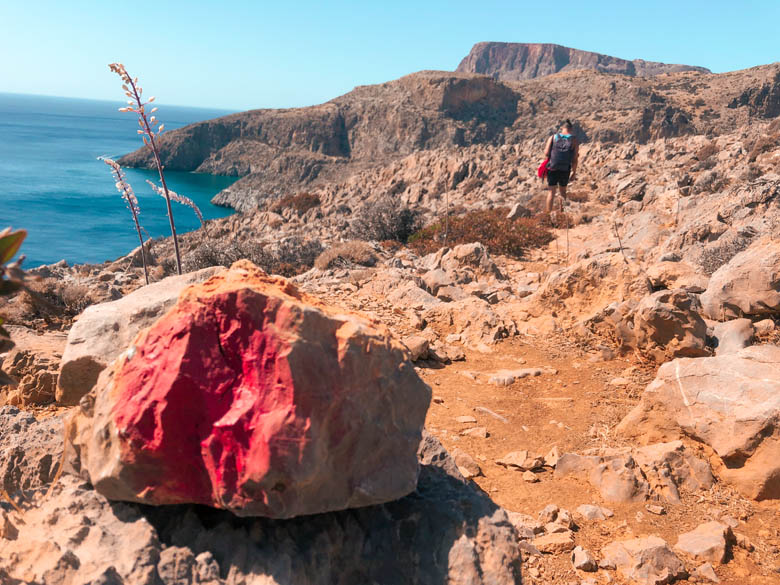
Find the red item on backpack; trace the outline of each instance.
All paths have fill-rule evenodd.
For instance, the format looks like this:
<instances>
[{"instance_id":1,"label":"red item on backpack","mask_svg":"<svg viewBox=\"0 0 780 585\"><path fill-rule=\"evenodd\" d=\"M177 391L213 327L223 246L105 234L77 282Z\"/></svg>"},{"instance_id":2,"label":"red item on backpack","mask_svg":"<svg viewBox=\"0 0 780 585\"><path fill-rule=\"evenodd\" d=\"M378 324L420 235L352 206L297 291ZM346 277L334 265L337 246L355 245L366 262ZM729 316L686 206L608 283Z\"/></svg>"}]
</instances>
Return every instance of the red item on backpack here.
<instances>
[{"instance_id":1,"label":"red item on backpack","mask_svg":"<svg viewBox=\"0 0 780 585\"><path fill-rule=\"evenodd\" d=\"M541 179L547 178L548 170L549 158L547 158L541 164L538 168L537 171L537 176Z\"/></svg>"}]
</instances>

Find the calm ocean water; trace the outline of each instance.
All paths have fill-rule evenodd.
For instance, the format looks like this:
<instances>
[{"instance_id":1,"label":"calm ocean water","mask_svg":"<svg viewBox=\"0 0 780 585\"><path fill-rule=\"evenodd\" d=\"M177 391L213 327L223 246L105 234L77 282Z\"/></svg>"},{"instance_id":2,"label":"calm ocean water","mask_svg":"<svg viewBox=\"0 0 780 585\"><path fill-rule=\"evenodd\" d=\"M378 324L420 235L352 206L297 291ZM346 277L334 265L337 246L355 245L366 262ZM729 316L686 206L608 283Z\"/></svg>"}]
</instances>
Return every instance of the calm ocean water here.
<instances>
[{"instance_id":1,"label":"calm ocean water","mask_svg":"<svg viewBox=\"0 0 780 585\"><path fill-rule=\"evenodd\" d=\"M142 146L134 115L116 111L123 103L0 93L0 229L9 226L26 229L29 233L21 251L27 256L24 266L31 267L64 259L71 263L98 262L119 257L138 245L130 213L116 189L108 165L95 159L101 155L116 157ZM172 189L193 199L207 219L229 215L233 211L209 204L211 197L233 182L235 178L169 171L165 176ZM154 194L144 179L157 180L157 171L126 169L127 177L139 199L141 225L153 236L170 235L164 198ZM222 111L160 105L156 116L170 129L226 114ZM192 209L173 203L177 231L182 232L198 228L199 223Z\"/></svg>"}]
</instances>

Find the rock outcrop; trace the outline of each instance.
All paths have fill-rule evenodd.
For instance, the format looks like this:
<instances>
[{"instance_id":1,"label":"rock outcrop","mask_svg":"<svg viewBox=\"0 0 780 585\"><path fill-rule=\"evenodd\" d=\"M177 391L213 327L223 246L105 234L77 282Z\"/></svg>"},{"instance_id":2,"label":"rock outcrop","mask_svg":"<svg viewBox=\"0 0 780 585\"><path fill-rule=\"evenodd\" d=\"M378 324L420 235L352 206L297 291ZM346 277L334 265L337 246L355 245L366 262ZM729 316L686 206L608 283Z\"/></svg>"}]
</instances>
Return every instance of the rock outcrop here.
<instances>
[{"instance_id":1,"label":"rock outcrop","mask_svg":"<svg viewBox=\"0 0 780 585\"><path fill-rule=\"evenodd\" d=\"M322 585L335 582L351 585L373 582L513 585L520 581L520 553L516 533L504 510L493 503L484 493L462 479L452 459L435 438L426 436L419 449L421 468L417 490L402 499L379 505L288 520L237 517L229 512L193 506L152 507L110 501L73 476L64 475L49 497L20 514L9 514L7 521L15 532L15 539L0 538L0 582L12 584L99 583L126 583L136 585L233 585L248 583Z\"/></svg>"},{"instance_id":2,"label":"rock outcrop","mask_svg":"<svg viewBox=\"0 0 780 585\"><path fill-rule=\"evenodd\" d=\"M156 504L198 503L227 509L237 514L285 518L377 504L397 499L414 490L419 466L415 455L431 392L414 371L403 346L391 338L387 330L356 315L337 312L296 291L286 280L270 278L247 261L239 261L228 271L184 290L171 310L137 336L111 368L103 373L90 400L84 401L72 424L71 435L82 469L97 491L111 499Z\"/></svg>"},{"instance_id":3,"label":"rock outcrop","mask_svg":"<svg viewBox=\"0 0 780 585\"><path fill-rule=\"evenodd\" d=\"M654 440L682 433L704 443L713 449L723 462L722 468L715 471L720 478L732 483L746 496L756 499L780 498L780 438L778 434L780 415L780 346L763 345L746 348L734 354L705 358L680 358L662 365L655 380L646 388L640 403L617 427L621 433L645 440Z\"/></svg>"},{"instance_id":4,"label":"rock outcrop","mask_svg":"<svg viewBox=\"0 0 780 585\"><path fill-rule=\"evenodd\" d=\"M537 43L480 42L474 45L469 53L456 68L457 72L485 74L501 80L526 80L549 75L563 71L580 70L592 70L604 73L644 77L686 71L709 73L708 69L701 67L650 62L639 59L627 60L592 52L575 49L555 44Z\"/></svg>"},{"instance_id":5,"label":"rock outcrop","mask_svg":"<svg viewBox=\"0 0 780 585\"><path fill-rule=\"evenodd\" d=\"M772 238L764 242L760 242L737 254L713 274L705 291L701 296L702 305L704 314L713 320L723 320L741 317L768 317L780 315L780 242Z\"/></svg>"},{"instance_id":6,"label":"rock outcrop","mask_svg":"<svg viewBox=\"0 0 780 585\"><path fill-rule=\"evenodd\" d=\"M130 343L139 331L153 323L176 302L179 294L185 287L193 283L200 282L219 272L220 268L207 268L196 272L170 277L139 289L118 300L89 306L71 328L61 362L56 393L57 402L64 405L74 405L93 388L100 374Z\"/></svg>"}]
</instances>

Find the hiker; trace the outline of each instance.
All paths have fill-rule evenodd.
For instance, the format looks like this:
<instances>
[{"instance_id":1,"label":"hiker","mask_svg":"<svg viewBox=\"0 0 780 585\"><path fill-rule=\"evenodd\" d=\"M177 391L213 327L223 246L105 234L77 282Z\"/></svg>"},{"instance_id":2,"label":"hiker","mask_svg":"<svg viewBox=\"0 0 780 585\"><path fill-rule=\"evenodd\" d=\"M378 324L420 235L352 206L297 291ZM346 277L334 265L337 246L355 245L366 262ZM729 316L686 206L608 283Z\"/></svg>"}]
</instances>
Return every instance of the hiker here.
<instances>
[{"instance_id":1,"label":"hiker","mask_svg":"<svg viewBox=\"0 0 780 585\"><path fill-rule=\"evenodd\" d=\"M578 143L573 134L573 123L568 119L560 124L560 131L548 139L545 149L545 158L550 160L547 166L547 180L550 191L547 196L545 209L548 214L552 213L557 187L563 202L566 198L567 184L575 178L578 161Z\"/></svg>"}]
</instances>

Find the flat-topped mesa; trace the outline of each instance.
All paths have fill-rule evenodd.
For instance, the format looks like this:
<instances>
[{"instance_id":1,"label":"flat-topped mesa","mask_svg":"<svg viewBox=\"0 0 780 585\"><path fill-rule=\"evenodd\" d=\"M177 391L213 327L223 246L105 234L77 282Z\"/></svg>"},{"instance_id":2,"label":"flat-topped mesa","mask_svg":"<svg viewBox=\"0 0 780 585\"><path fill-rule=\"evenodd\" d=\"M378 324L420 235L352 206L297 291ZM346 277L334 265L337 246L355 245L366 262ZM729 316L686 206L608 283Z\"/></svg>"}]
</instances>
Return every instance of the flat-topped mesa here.
<instances>
[{"instance_id":1,"label":"flat-topped mesa","mask_svg":"<svg viewBox=\"0 0 780 585\"><path fill-rule=\"evenodd\" d=\"M647 77L665 73L674 73L684 71L696 71L704 73L711 73L708 69L702 67L654 62L640 59L628 60L588 51L584 51L550 43L527 43L481 42L474 45L469 53L461 62L456 71L489 75L496 79L517 81L545 76L564 71L587 69L607 73L643 77Z\"/></svg>"}]
</instances>

